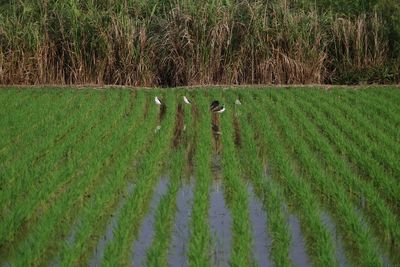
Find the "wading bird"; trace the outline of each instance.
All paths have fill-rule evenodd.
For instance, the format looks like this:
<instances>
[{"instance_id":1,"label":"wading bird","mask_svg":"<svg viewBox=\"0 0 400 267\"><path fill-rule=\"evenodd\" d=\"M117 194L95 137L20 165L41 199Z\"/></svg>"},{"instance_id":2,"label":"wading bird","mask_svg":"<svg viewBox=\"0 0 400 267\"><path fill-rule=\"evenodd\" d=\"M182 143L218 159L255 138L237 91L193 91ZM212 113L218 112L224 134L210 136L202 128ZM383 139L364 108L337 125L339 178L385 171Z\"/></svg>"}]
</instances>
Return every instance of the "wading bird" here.
<instances>
[{"instance_id":1,"label":"wading bird","mask_svg":"<svg viewBox=\"0 0 400 267\"><path fill-rule=\"evenodd\" d=\"M183 99L186 104L191 104L191 103L187 98L186 96L183 96Z\"/></svg>"},{"instance_id":2,"label":"wading bird","mask_svg":"<svg viewBox=\"0 0 400 267\"><path fill-rule=\"evenodd\" d=\"M225 107L224 106L221 106L217 107L214 111L214 112L219 113L223 113L225 111Z\"/></svg>"},{"instance_id":3,"label":"wading bird","mask_svg":"<svg viewBox=\"0 0 400 267\"><path fill-rule=\"evenodd\" d=\"M223 113L225 111L225 107L221 105L220 105L219 101L215 100L211 103L210 108L210 110L215 113Z\"/></svg>"},{"instance_id":4,"label":"wading bird","mask_svg":"<svg viewBox=\"0 0 400 267\"><path fill-rule=\"evenodd\" d=\"M241 105L242 104L239 99L236 99L235 104L237 105Z\"/></svg>"},{"instance_id":5,"label":"wading bird","mask_svg":"<svg viewBox=\"0 0 400 267\"><path fill-rule=\"evenodd\" d=\"M155 103L158 105L162 105L162 103L160 99L156 96L155 99Z\"/></svg>"},{"instance_id":6,"label":"wading bird","mask_svg":"<svg viewBox=\"0 0 400 267\"><path fill-rule=\"evenodd\" d=\"M210 110L213 111L215 111L213 110L219 106L219 101L215 100L211 103L210 108Z\"/></svg>"}]
</instances>

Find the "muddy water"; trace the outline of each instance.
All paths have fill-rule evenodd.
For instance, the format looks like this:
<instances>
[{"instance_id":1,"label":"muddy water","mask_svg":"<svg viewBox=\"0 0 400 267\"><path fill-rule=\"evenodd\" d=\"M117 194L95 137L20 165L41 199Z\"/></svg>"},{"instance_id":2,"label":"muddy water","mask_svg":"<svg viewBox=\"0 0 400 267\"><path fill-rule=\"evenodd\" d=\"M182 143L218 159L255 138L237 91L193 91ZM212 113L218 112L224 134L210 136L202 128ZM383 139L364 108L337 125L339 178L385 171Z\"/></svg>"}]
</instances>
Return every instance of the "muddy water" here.
<instances>
[{"instance_id":1,"label":"muddy water","mask_svg":"<svg viewBox=\"0 0 400 267\"><path fill-rule=\"evenodd\" d=\"M267 230L267 214L263 209L262 204L255 194L252 185L249 183L247 188L249 197L249 211L250 219L252 227L253 245L253 255L256 262L258 266L273 266L272 262L269 258L269 251L272 241L268 235Z\"/></svg>"},{"instance_id":2,"label":"muddy water","mask_svg":"<svg viewBox=\"0 0 400 267\"><path fill-rule=\"evenodd\" d=\"M166 194L168 187L168 178L162 177L159 182L154 192L153 197L151 201L148 214L145 217L139 229L139 233L137 239L134 241L132 249L133 254L132 258L132 262L134 266L145 266L146 260L146 251L150 246L154 236L154 223L156 210L160 200L162 196Z\"/></svg>"},{"instance_id":3,"label":"muddy water","mask_svg":"<svg viewBox=\"0 0 400 267\"><path fill-rule=\"evenodd\" d=\"M224 198L223 192L223 188L221 184L221 180L218 179L213 181L210 199L209 219L210 225L213 245L211 249L212 255L212 264L216 266L229 266L229 260L231 249L232 237L232 233L231 229L232 225L232 220L230 212L227 208Z\"/></svg>"},{"instance_id":4,"label":"muddy water","mask_svg":"<svg viewBox=\"0 0 400 267\"><path fill-rule=\"evenodd\" d=\"M126 187L125 192L121 197L119 201L118 205L114 213L108 223L106 227L106 231L100 239L96 247L93 252L92 256L89 262L89 266L93 267L100 266L103 259L104 254L107 243L114 238L113 231L117 225L120 212L121 208L123 207L126 202L126 199L132 194L134 187L134 183L129 182Z\"/></svg>"},{"instance_id":5,"label":"muddy water","mask_svg":"<svg viewBox=\"0 0 400 267\"><path fill-rule=\"evenodd\" d=\"M309 258L306 252L306 248L304 239L301 232L300 222L296 216L292 214L289 214L288 219L289 217L289 225L291 229L291 234L292 238L291 242L290 257L295 267L296 266L311 266Z\"/></svg>"},{"instance_id":6,"label":"muddy water","mask_svg":"<svg viewBox=\"0 0 400 267\"><path fill-rule=\"evenodd\" d=\"M169 265L178 267L183 266L188 266L187 251L188 253L189 234L190 234L189 230L191 218L191 214L193 202L193 193L194 185L192 181L188 183L183 185L178 192L176 206L177 204L177 211L175 220L174 227L172 234L172 239L171 244L169 250Z\"/></svg>"},{"instance_id":7,"label":"muddy water","mask_svg":"<svg viewBox=\"0 0 400 267\"><path fill-rule=\"evenodd\" d=\"M331 216L325 211L321 214L323 224L325 225L329 232L331 236L335 246L336 252L336 258L338 266L348 266L348 262L346 257L342 239L341 238L337 232L336 226Z\"/></svg>"}]
</instances>

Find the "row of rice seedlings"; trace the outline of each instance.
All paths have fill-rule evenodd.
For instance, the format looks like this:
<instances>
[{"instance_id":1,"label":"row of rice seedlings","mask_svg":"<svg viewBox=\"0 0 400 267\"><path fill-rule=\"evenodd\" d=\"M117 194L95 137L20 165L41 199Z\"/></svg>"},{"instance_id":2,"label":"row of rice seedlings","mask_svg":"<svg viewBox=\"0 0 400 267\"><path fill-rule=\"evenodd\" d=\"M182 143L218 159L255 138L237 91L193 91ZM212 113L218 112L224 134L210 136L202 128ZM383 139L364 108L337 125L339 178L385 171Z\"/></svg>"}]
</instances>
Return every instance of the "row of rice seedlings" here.
<instances>
[{"instance_id":1,"label":"row of rice seedlings","mask_svg":"<svg viewBox=\"0 0 400 267\"><path fill-rule=\"evenodd\" d=\"M156 212L155 219L155 231L152 243L147 252L147 266L167 266L168 262L167 258L170 241L172 236L172 230L177 207L176 200L180 185L182 185L182 177L184 174L184 168L188 161L193 143L194 133L199 129L195 129L195 123L192 116L192 105L184 105L184 123L183 127L184 135L181 139L181 143L171 157L171 178L169 184L167 193L162 198Z\"/></svg>"},{"instance_id":2,"label":"row of rice seedlings","mask_svg":"<svg viewBox=\"0 0 400 267\"><path fill-rule=\"evenodd\" d=\"M365 144L361 149L356 143L362 142L362 140L354 140L353 133L359 131L353 127L353 123L346 120L342 117L343 113L336 109L326 103L322 103L306 94L301 94L303 98L316 107L318 107L325 114L325 118L336 127L342 130L338 134L340 135L330 136L331 142L335 142L337 145L337 149L346 155L350 162L354 163L357 169L360 173L363 176L367 175L383 198L384 196L392 205L400 202L400 185L394 177L390 177L378 162L372 158L371 153L368 153L368 149ZM347 141L338 143L338 138L342 138ZM359 138L363 139L363 135L359 133Z\"/></svg>"},{"instance_id":3,"label":"row of rice seedlings","mask_svg":"<svg viewBox=\"0 0 400 267\"><path fill-rule=\"evenodd\" d=\"M120 150L117 161L107 174L106 181L91 195L91 199L85 203L83 208L78 217L79 222L72 226L75 230L73 240L65 240L60 253L60 262L62 266L73 266L83 262L87 262L87 257L92 250L93 246L96 245L97 240L96 236L101 236L100 232L103 231L107 222L108 215L116 205L119 199L119 192L123 191L126 187L127 181L132 175L130 164L132 163L141 151L143 151L153 137L152 132L157 120L157 113L155 108L152 108L146 116L141 119L138 117L139 113L134 114L129 120L130 127L124 136L124 140L120 143L126 148ZM139 104L145 94L139 93Z\"/></svg>"},{"instance_id":4,"label":"row of rice seedlings","mask_svg":"<svg viewBox=\"0 0 400 267\"><path fill-rule=\"evenodd\" d=\"M210 251L211 237L208 217L208 213L210 205L210 200L209 193L212 176L211 169L211 158L212 148L210 122L211 118L209 114L209 106L208 99L199 92L196 97L196 102L195 111L198 117L198 131L196 139L196 144L202 144L195 147L196 149L193 161L195 165L194 170L195 182L192 215L190 225L190 234L188 256L189 266L210 266Z\"/></svg>"},{"instance_id":5,"label":"row of rice seedlings","mask_svg":"<svg viewBox=\"0 0 400 267\"><path fill-rule=\"evenodd\" d=\"M68 121L61 120L59 125L49 125L50 129L44 127L43 131L49 135L44 138L39 138L32 132L32 139L36 139L43 140L39 143L30 147L26 146L26 152L22 149L25 153L19 156L18 160L10 161L5 162L1 176L6 178L7 182L3 188L13 188L0 197L4 204L3 208L8 208L8 203L12 200L14 205L17 195L25 195L33 186L37 190L41 185L43 178L46 174L46 172L53 171L52 166L56 166L56 163L60 161L63 163L68 154L72 144L77 141L83 141L81 134L89 131L93 128L92 124L88 124L84 118L90 122L94 121L103 107L97 103L100 98L94 97L86 103L82 109L78 109L70 113L69 110L62 110L63 116L69 114ZM78 99L78 103L85 103L84 99ZM63 143L58 143L61 139Z\"/></svg>"},{"instance_id":6,"label":"row of rice seedlings","mask_svg":"<svg viewBox=\"0 0 400 267\"><path fill-rule=\"evenodd\" d=\"M44 213L47 208L50 208L60 194L64 193L70 183L75 181L77 176L82 174L83 168L93 159L87 155L97 155L98 150L94 149L94 143L104 138L106 133L111 134L108 123L112 124L118 120L111 116L104 120L101 126L103 127L93 128L87 140L81 144L75 147L76 151L72 150L67 160L65 161L61 161L59 166L53 166L54 170L50 170L46 176L39 177L42 179L41 186L37 189L28 191L29 202L23 202L22 199L12 211L11 215L6 217L10 225L6 224L7 228L5 229L13 229L9 231L11 240L14 238L14 235L20 235L22 231L17 231L22 222L32 227L31 216L33 220L40 215L37 213ZM112 114L116 117L123 112L123 108L119 108L121 109L109 110L113 113L107 114L110 115ZM31 179L26 182L29 184L35 183L36 179ZM110 104L114 104L116 102L110 100ZM111 105L107 106L111 108Z\"/></svg>"},{"instance_id":7,"label":"row of rice seedlings","mask_svg":"<svg viewBox=\"0 0 400 267\"><path fill-rule=\"evenodd\" d=\"M400 100L399 93L399 89L398 87L384 88L377 87L373 89L364 90L369 94L371 94L375 96L378 96L378 99L382 99L383 102L388 104L390 108L391 107L397 107Z\"/></svg>"},{"instance_id":8,"label":"row of rice seedlings","mask_svg":"<svg viewBox=\"0 0 400 267\"><path fill-rule=\"evenodd\" d=\"M56 102L57 106L54 106L54 110L45 110L41 111L35 110L31 111L40 114L47 114L44 116L39 118L36 123L32 123L32 121L26 122L22 129L18 130L12 134L13 136L5 146L0 150L3 165L7 165L11 162L14 163L20 160L28 160L31 162L35 160L31 158L37 153L42 153L41 149L45 149L53 143L53 139L56 139L57 135L62 136L62 130L67 126L65 122L69 122L69 127L74 127L69 118L66 120L60 119L70 112L72 116L80 110L76 106L81 105L81 103L85 103L85 99L74 97L65 99L57 101L52 101L52 97L48 99L47 102ZM82 108L83 111L89 108L88 106ZM40 104L41 105L47 105L44 103Z\"/></svg>"},{"instance_id":9,"label":"row of rice seedlings","mask_svg":"<svg viewBox=\"0 0 400 267\"><path fill-rule=\"evenodd\" d=\"M380 165L384 165L386 170L390 172L394 176L400 177L400 165L398 164L398 157L395 155L400 155L400 149L392 146L396 141L388 137L383 129L381 130L376 127L376 123L371 122L356 109L354 108L355 104L351 106L341 101L334 101L331 97L326 98L326 95L319 92L315 97L317 101L324 99L327 104L339 111L339 115L346 119L351 127L351 139L364 151L371 154L371 155ZM346 131L350 136L350 129L349 129L343 125L342 129L347 129Z\"/></svg>"},{"instance_id":10,"label":"row of rice seedlings","mask_svg":"<svg viewBox=\"0 0 400 267\"><path fill-rule=\"evenodd\" d=\"M364 119L370 121L374 125L380 136L382 136L382 142L386 147L387 150L396 154L400 154L400 148L397 146L390 145L394 142L398 142L400 139L400 132L397 130L400 126L400 116L398 111L399 107L395 105L391 105L381 96L376 96L372 94L368 94L364 93L365 97L357 97L357 95L353 96L357 98L353 101L357 103L355 106L362 114ZM392 113L397 114L398 118L392 118L386 113L385 109ZM337 90L335 93L339 93Z\"/></svg>"},{"instance_id":11,"label":"row of rice seedlings","mask_svg":"<svg viewBox=\"0 0 400 267\"><path fill-rule=\"evenodd\" d=\"M75 131L71 132L61 144L48 151L45 157L36 162L35 159L31 159L35 163L18 162L14 165L10 165L10 171L5 170L4 175L7 177L8 185L13 190L8 190L0 197L4 204L2 208L5 219L12 220L15 228L21 221L28 218L26 212L30 213L34 211L33 207L53 190L53 186L64 176L59 176L64 170L69 169L65 162L74 161L73 149L79 147L79 142L83 142L86 138L81 134L87 132L92 133L94 129L86 120L93 121L98 117L98 111L102 108L109 108L110 110L118 103L116 98L106 102L109 106L103 107L98 103L99 98L93 97L84 109L80 112L73 113L65 124L70 125L75 123L77 125ZM35 153L35 149L32 150L27 156ZM30 199L29 203L24 203L26 198ZM45 188L49 190L43 190Z\"/></svg>"},{"instance_id":12,"label":"row of rice seedlings","mask_svg":"<svg viewBox=\"0 0 400 267\"><path fill-rule=\"evenodd\" d=\"M36 114L28 113L30 106L36 102L40 101L41 98L47 96L49 93L49 91L43 90L36 91L34 90L26 90L4 89L0 89L0 125L4 125L6 122L10 122L10 115L15 114L27 114L31 116ZM19 123L16 120L15 123ZM21 117L23 116L17 115ZM26 118L25 116L22 118Z\"/></svg>"},{"instance_id":13,"label":"row of rice seedlings","mask_svg":"<svg viewBox=\"0 0 400 267\"><path fill-rule=\"evenodd\" d=\"M297 172L293 163L292 158L287 148L282 143L282 139L279 135L278 129L274 122L269 114L276 112L276 108L269 107L267 110L259 108L257 112L254 112L254 121L260 126L260 140L264 140L267 146L267 153L270 164L271 162L273 176L277 178L281 184L285 187L285 193L289 196L288 200L290 200L298 212L301 220L302 230L305 232L307 251L311 257L312 262L317 265L326 266L332 266L336 265L333 241L328 231L321 220L321 208L316 197L312 192L312 188L301 172ZM265 100L255 106L261 107L265 105ZM259 95L265 98L265 92ZM267 105L271 105L269 102Z\"/></svg>"},{"instance_id":14,"label":"row of rice seedlings","mask_svg":"<svg viewBox=\"0 0 400 267\"><path fill-rule=\"evenodd\" d=\"M290 266L289 252L290 244L290 234L285 215L282 210L282 203L284 203L283 194L278 185L271 179L265 177L265 172L262 161L259 154L255 140L257 130L253 130L248 119L248 114L254 112L251 105L247 105L252 102L248 96L249 92L241 94L241 98L243 105L237 113L241 129L240 131L243 142L237 152L240 156L241 165L246 176L248 176L255 190L257 197L262 201L263 207L268 212L268 223L265 222L272 240L271 246L269 250L269 256L277 266ZM231 95L229 100L234 101Z\"/></svg>"},{"instance_id":15,"label":"row of rice seedlings","mask_svg":"<svg viewBox=\"0 0 400 267\"><path fill-rule=\"evenodd\" d=\"M104 256L104 265L109 266L126 265L130 254L134 237L137 233L140 222L148 206L148 201L158 177L160 169L166 158L168 158L169 150L175 124L175 100L174 91L168 91L166 95L166 103L167 109L165 118L161 123L161 127L160 132L156 135L155 139L138 163L135 175L137 179L133 193L128 198L126 203L121 209L120 218L114 232L114 239L107 243Z\"/></svg>"},{"instance_id":16,"label":"row of rice seedlings","mask_svg":"<svg viewBox=\"0 0 400 267\"><path fill-rule=\"evenodd\" d=\"M70 95L63 93L63 97L56 98L54 102L54 95L48 92L44 92L38 99L30 99L30 104L17 107L19 110L9 110L7 114L4 115L6 119L2 124L3 126L0 133L5 137L0 142L0 153L8 156L9 150L14 148L15 144L18 144L21 140L24 141L24 136L34 129L38 129L39 124L43 124L44 121L52 119L54 117L54 113L49 110L54 109L59 111L66 107L70 107L77 96ZM15 100L9 100L14 102ZM36 121L36 123L31 123Z\"/></svg>"},{"instance_id":17,"label":"row of rice seedlings","mask_svg":"<svg viewBox=\"0 0 400 267\"><path fill-rule=\"evenodd\" d=\"M363 116L364 120L370 121L385 137L387 139L394 141L398 140L400 136L399 131L397 130L400 125L400 123L397 124L393 122L393 120L385 118L386 114L382 107L388 105L387 101L381 96L377 96L371 93L368 94L369 91L364 92L361 90L356 90L348 92L342 92L342 90L335 90L331 93L344 101L349 105L351 105L359 111ZM393 149L393 145L388 147L386 142L386 146L391 150ZM391 107L394 109L396 107Z\"/></svg>"},{"instance_id":18,"label":"row of rice seedlings","mask_svg":"<svg viewBox=\"0 0 400 267\"><path fill-rule=\"evenodd\" d=\"M179 187L182 183L182 178L185 162L185 151L182 146L171 154L171 179L170 179L167 193L161 198L160 203L156 211L155 220L155 231L152 243L147 252L147 266L168 266L168 260L167 260L169 244L171 239L175 213L176 215L176 199Z\"/></svg>"},{"instance_id":19,"label":"row of rice seedlings","mask_svg":"<svg viewBox=\"0 0 400 267\"><path fill-rule=\"evenodd\" d=\"M232 226L233 242L231 256L229 263L235 266L248 266L253 264L252 253L252 239L250 222L248 208L249 208L248 197L246 186L242 177L239 160L238 160L235 147L235 131L233 127L234 113L232 112L220 114L221 119L220 124L221 130L223 131L222 138L222 161L224 192L225 197L232 216ZM233 110L233 106L229 105L225 105L227 109ZM212 93L211 95L216 95Z\"/></svg>"},{"instance_id":20,"label":"row of rice seedlings","mask_svg":"<svg viewBox=\"0 0 400 267\"><path fill-rule=\"evenodd\" d=\"M94 129L93 133L85 144L86 146L81 146L79 152L88 158L88 162L83 161L83 158L75 158L71 167L75 171L72 175L67 173L62 174L63 180L71 180L70 185L66 185L51 194L54 201L49 200L51 204L42 208L41 214L36 223L30 229L25 239L24 239L13 247L12 255L13 265L20 266L34 266L41 265L41 261L47 257L46 251L55 239L54 237L73 220L79 212L79 208L90 196L92 192L104 179L103 174L117 158L113 155L117 155L122 144L120 139L128 125L119 119L123 114L126 105L121 105L121 107L112 111L104 122L104 128L100 129ZM93 147L105 133L110 134L110 138L100 146L98 150ZM114 128L120 130L113 132ZM65 223L59 224L60 220ZM79 173L79 179L76 177Z\"/></svg>"},{"instance_id":21,"label":"row of rice seedlings","mask_svg":"<svg viewBox=\"0 0 400 267\"><path fill-rule=\"evenodd\" d=\"M284 107L282 101L277 101L274 108L270 108L274 104L270 101L262 101L261 105L266 106L265 114L272 114L273 120L271 130L275 131L279 124L282 131L282 137L279 141L285 144L290 148L287 152L295 156L303 174L303 181L312 188L314 193L319 194L326 195L330 201L332 211L339 217L342 229L346 231L346 237L354 247L354 254L351 255L355 262L364 266L381 266L382 264L377 253L377 247L368 227L364 225L362 219L359 215L349 199L346 191L336 186L335 178L329 177L305 141L297 135L297 131L289 121L288 117L283 113ZM303 194L301 198L306 198Z\"/></svg>"},{"instance_id":22,"label":"row of rice seedlings","mask_svg":"<svg viewBox=\"0 0 400 267\"><path fill-rule=\"evenodd\" d=\"M37 105L37 102L42 102L48 104L52 103L48 101L42 101L41 98L47 98L50 92L42 92L38 99L35 99L32 91L28 91L24 93L15 93L7 95L0 90L0 125L4 126L0 130L0 134L6 134L10 130L14 128L18 128L21 120L25 121L31 116L37 116L40 114L28 112L33 107L40 108L42 107ZM1 144L3 144L3 139Z\"/></svg>"},{"instance_id":23,"label":"row of rice seedlings","mask_svg":"<svg viewBox=\"0 0 400 267\"><path fill-rule=\"evenodd\" d=\"M335 150L326 138L320 134L318 127L303 113L302 108L307 110L314 115L312 119L316 124L323 125L324 130L329 127L316 109L300 101L296 102L286 95L284 99L287 107L288 117L292 118L291 121L297 129L304 129L298 131L315 153L319 153L321 163L329 167L325 169L329 175L336 178L335 181L337 186L343 188L347 191L355 206L359 204L361 197L367 200L367 207L361 207L365 215L369 217L370 225L378 226L373 229L378 232L377 236L387 244L399 246L400 236L400 228L397 223L398 220L384 201L376 192L373 186L362 179L352 171L351 167Z\"/></svg>"}]
</instances>

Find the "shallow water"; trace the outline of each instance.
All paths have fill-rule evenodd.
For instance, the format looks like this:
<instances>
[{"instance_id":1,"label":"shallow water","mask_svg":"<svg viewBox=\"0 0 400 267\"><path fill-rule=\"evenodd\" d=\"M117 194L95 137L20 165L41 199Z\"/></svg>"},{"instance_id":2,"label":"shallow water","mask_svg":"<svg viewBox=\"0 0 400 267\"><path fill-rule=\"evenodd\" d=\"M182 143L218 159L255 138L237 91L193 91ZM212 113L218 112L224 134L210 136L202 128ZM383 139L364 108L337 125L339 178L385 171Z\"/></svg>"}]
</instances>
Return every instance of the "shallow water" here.
<instances>
[{"instance_id":1,"label":"shallow water","mask_svg":"<svg viewBox=\"0 0 400 267\"><path fill-rule=\"evenodd\" d=\"M291 214L290 213L288 217L289 221L289 225L291 229L291 248L289 254L294 266L311 266L309 258L306 252L306 248L304 239L302 234L301 231L300 223L298 219L295 215Z\"/></svg>"},{"instance_id":2,"label":"shallow water","mask_svg":"<svg viewBox=\"0 0 400 267\"><path fill-rule=\"evenodd\" d=\"M117 226L118 220L120 213L121 208L125 205L127 198L132 194L134 187L134 183L129 182L126 187L125 192L121 197L119 201L118 205L113 214L106 227L106 230L103 236L100 238L98 243L89 262L90 267L100 266L103 259L104 254L107 243L114 238L113 230Z\"/></svg>"},{"instance_id":3,"label":"shallow water","mask_svg":"<svg viewBox=\"0 0 400 267\"><path fill-rule=\"evenodd\" d=\"M332 218L328 213L324 211L322 214L322 221L328 230L331 236L335 246L336 252L336 258L338 266L348 266L348 262L346 257L342 239L341 238L337 232L336 226Z\"/></svg>"},{"instance_id":4,"label":"shallow water","mask_svg":"<svg viewBox=\"0 0 400 267\"><path fill-rule=\"evenodd\" d=\"M162 177L159 182L154 192L153 197L151 201L148 214L145 216L139 229L139 233L137 239L134 241L132 249L132 262L134 266L145 266L147 253L146 253L152 242L154 235L154 221L157 207L162 196L166 194L168 187L168 178Z\"/></svg>"},{"instance_id":5,"label":"shallow water","mask_svg":"<svg viewBox=\"0 0 400 267\"><path fill-rule=\"evenodd\" d=\"M249 197L249 212L252 229L253 241L253 250L254 258L258 266L273 266L272 262L269 258L269 252L271 245L272 241L269 236L267 232L267 214L263 209L262 204L255 194L252 185L249 183L247 188Z\"/></svg>"},{"instance_id":6,"label":"shallow water","mask_svg":"<svg viewBox=\"0 0 400 267\"><path fill-rule=\"evenodd\" d=\"M232 225L232 220L230 212L227 208L225 202L223 192L223 188L220 180L214 180L211 191L210 200L209 219L210 223L211 235L213 239L213 246L211 250L212 254L211 256L212 260L212 264L216 266L229 266L229 260L231 249L232 237L232 233L231 229Z\"/></svg>"},{"instance_id":7,"label":"shallow water","mask_svg":"<svg viewBox=\"0 0 400 267\"><path fill-rule=\"evenodd\" d=\"M171 243L169 250L169 265L178 267L181 266L188 266L187 251L188 253L189 233L190 235L189 229L190 225L192 208L193 204L193 192L194 184L191 182L183 185L178 192L176 206L177 204L177 209Z\"/></svg>"}]
</instances>

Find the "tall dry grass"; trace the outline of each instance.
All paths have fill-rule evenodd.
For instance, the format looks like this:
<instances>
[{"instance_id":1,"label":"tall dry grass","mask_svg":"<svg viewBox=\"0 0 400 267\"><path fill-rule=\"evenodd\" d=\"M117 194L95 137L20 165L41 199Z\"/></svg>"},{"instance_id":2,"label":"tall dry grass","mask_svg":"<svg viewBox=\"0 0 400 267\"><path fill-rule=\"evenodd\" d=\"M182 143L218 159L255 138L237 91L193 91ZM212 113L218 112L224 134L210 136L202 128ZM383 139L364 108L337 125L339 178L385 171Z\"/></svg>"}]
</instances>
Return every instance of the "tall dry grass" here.
<instances>
[{"instance_id":1,"label":"tall dry grass","mask_svg":"<svg viewBox=\"0 0 400 267\"><path fill-rule=\"evenodd\" d=\"M151 0L147 1L129 0L120 1L94 0L67 0L61 1L15 0L1 5L0 22L0 84L113 84L143 86L166 86L208 84L266 84L389 82L399 81L399 55L394 57L390 50L390 39L386 33L386 25L377 12L363 12L354 16L332 12L323 12L313 5L306 7L295 0L278 1L232 0L209 0L205 1L183 0Z\"/></svg>"}]
</instances>

